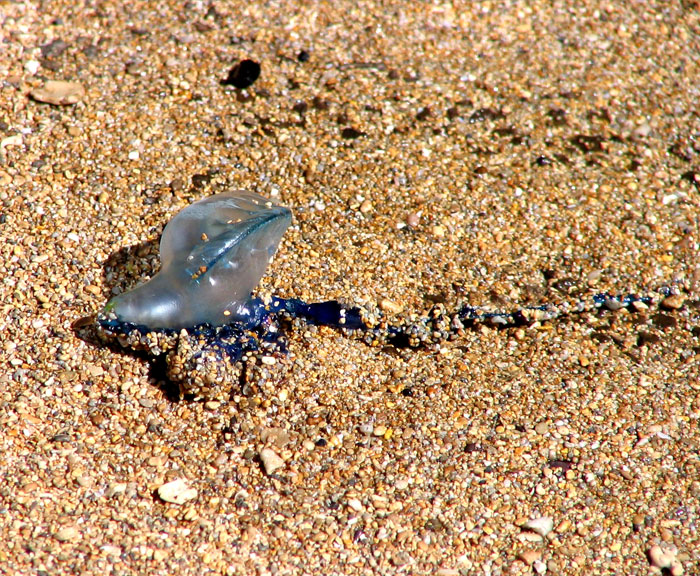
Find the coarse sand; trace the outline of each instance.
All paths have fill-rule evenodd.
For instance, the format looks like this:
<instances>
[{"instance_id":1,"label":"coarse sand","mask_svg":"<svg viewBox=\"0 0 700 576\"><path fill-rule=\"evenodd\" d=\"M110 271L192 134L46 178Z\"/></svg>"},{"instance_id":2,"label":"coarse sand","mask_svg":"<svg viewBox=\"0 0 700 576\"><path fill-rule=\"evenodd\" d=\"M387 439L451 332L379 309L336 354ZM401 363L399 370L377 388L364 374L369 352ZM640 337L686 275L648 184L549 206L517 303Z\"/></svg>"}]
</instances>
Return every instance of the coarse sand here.
<instances>
[{"instance_id":1,"label":"coarse sand","mask_svg":"<svg viewBox=\"0 0 700 576\"><path fill-rule=\"evenodd\" d=\"M0 572L10 574L442 574L700 574L700 266L697 260L700 218L700 7L696 0L671 1L329 2L71 2L0 2L0 366ZM291 207L295 217L258 293L380 307L397 320L425 315L436 303L452 310L465 303L498 310L607 292L644 294L672 286L675 298L646 310L603 311L510 329L475 327L454 340L415 350L369 345L328 328L293 326L286 356L260 361L260 379L208 400L183 399L163 376L162 362L84 337L95 315L112 295L150 277L158 268L157 242L164 225L177 211L208 194L227 189L249 189Z\"/></svg>"}]
</instances>

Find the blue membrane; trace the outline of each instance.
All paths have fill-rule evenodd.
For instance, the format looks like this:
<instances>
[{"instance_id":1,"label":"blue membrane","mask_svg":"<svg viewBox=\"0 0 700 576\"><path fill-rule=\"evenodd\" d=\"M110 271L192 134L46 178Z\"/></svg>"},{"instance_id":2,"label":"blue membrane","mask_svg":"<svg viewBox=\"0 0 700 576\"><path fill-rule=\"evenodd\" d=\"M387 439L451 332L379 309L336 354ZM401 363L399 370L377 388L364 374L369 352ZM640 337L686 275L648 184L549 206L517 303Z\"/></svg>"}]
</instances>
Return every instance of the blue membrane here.
<instances>
[{"instance_id":1,"label":"blue membrane","mask_svg":"<svg viewBox=\"0 0 700 576\"><path fill-rule=\"evenodd\" d=\"M589 302L579 301L565 306L543 305L523 308L509 312L487 311L471 306L464 306L452 313L444 311L421 318L412 323L394 324L383 322L370 326L363 320L363 310L357 307L347 307L335 300L309 304L298 299L273 298L268 304L257 298L251 298L246 304L247 314L225 324L217 326L205 323L184 329L188 335L202 343L196 355L212 351L232 362L239 362L246 354L264 351L286 352L287 344L283 325L290 320L300 320L312 325L325 326L359 335L369 342L383 342L398 347L418 347L446 338L456 330L452 327L438 329L439 322L448 319L459 320L463 326L485 324L500 328L510 328L601 309L618 310L622 308L633 309L636 303L653 304L652 296L614 296L607 293L593 295ZM99 315L97 322L106 334L116 336L146 336L154 332L176 338L181 330L165 328L154 329L145 325L125 322L114 316ZM669 294L670 290L661 293Z\"/></svg>"}]
</instances>

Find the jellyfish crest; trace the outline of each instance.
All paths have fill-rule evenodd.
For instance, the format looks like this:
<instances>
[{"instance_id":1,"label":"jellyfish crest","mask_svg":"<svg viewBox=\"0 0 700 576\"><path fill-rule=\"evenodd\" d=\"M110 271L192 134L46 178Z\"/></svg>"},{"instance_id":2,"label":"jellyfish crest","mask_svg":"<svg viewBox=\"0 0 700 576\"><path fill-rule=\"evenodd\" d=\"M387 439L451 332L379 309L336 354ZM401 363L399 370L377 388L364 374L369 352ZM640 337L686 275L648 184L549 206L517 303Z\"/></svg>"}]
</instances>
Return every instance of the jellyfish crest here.
<instances>
[{"instance_id":1,"label":"jellyfish crest","mask_svg":"<svg viewBox=\"0 0 700 576\"><path fill-rule=\"evenodd\" d=\"M264 274L267 266L291 220L290 210L250 192L234 192L215 195L195 203L178 213L165 227L160 243L161 269L150 281L113 300L107 307L121 320L154 328L186 328L205 323L220 325L242 318L247 312L251 293Z\"/></svg>"}]
</instances>

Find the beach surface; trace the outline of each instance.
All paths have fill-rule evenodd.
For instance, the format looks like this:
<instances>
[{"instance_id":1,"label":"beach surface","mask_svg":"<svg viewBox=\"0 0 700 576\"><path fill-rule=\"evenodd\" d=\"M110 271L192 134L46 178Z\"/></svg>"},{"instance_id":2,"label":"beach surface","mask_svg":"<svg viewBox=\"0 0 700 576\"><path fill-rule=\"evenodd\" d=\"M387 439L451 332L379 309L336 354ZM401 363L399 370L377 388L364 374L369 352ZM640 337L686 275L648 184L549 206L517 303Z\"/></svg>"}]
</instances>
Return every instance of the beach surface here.
<instances>
[{"instance_id":1,"label":"beach surface","mask_svg":"<svg viewBox=\"0 0 700 576\"><path fill-rule=\"evenodd\" d=\"M700 200L700 8L697 2L318 2L59 2L0 2L0 502L0 571L9 574L339 574L700 574L700 266L698 259ZM258 291L311 302L331 299L383 310L393 323L424 316L437 305L453 311L466 304L497 310L584 299L601 292L655 296L653 306L594 312L505 330L480 324L445 342L417 349L373 346L324 327L296 327L288 332L288 353L258 365L259 381L243 386L234 381L207 400L184 397L164 378L161 362L90 338L92 319L112 296L152 276L159 269L158 242L164 226L180 209L217 191L251 190L291 208L295 217Z\"/></svg>"}]
</instances>

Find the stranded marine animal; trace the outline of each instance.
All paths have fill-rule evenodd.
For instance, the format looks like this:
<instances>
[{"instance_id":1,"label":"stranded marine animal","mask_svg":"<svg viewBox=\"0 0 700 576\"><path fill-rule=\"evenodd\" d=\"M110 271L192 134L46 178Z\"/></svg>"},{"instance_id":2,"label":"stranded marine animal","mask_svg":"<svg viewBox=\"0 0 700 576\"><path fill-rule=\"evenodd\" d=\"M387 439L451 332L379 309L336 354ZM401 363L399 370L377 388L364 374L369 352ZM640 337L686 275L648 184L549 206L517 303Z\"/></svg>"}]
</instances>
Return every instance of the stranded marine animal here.
<instances>
[{"instance_id":1,"label":"stranded marine animal","mask_svg":"<svg viewBox=\"0 0 700 576\"><path fill-rule=\"evenodd\" d=\"M291 211L253 193L239 191L213 195L184 208L165 227L160 244L161 270L149 281L112 299L97 317L99 335L106 340L116 340L124 347L146 351L153 356L165 355L167 377L179 384L182 393L203 397L218 396L224 384L238 381L244 373L242 366L246 360L285 348L282 325L301 321L313 324L331 326L361 338L371 345L390 344L403 347L417 347L440 342L455 336L468 325L484 323L500 327L522 325L602 308L615 309L623 308L644 309L653 301L650 297L595 295L591 301L522 308L513 312L487 312L467 305L451 313L441 306L435 307L426 318L399 325L391 325L376 311L344 306L336 301L307 304L299 300L274 298L266 302L252 295L291 220Z\"/></svg>"}]
</instances>

